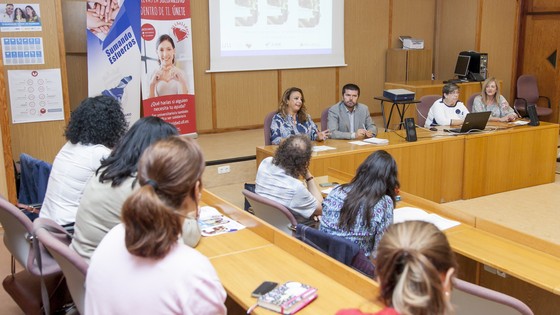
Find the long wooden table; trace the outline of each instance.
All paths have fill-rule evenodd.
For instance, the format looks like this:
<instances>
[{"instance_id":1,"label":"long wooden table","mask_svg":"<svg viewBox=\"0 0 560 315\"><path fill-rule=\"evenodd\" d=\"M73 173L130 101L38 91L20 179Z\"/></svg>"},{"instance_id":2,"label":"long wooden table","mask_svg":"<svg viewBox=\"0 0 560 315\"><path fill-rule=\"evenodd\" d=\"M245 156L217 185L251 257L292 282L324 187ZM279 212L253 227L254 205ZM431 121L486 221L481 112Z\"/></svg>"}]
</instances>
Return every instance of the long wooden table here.
<instances>
[{"instance_id":1,"label":"long wooden table","mask_svg":"<svg viewBox=\"0 0 560 315\"><path fill-rule=\"evenodd\" d=\"M339 309L364 306L372 311L380 310L382 305L376 301L378 286L375 281L350 268L277 229L256 217L240 209L205 190L202 199L203 203L214 207L231 218L245 225L248 228L235 232L209 237L203 237L197 249L209 258L216 270L224 287L233 303L228 305L228 314L243 314L251 306L256 303L256 299L251 297L251 292L263 281L272 281L280 283L288 281L297 281L309 284L318 288L318 298L297 314L330 314ZM252 314L277 314L258 307Z\"/></svg>"},{"instance_id":2,"label":"long wooden table","mask_svg":"<svg viewBox=\"0 0 560 315\"><path fill-rule=\"evenodd\" d=\"M249 295L263 280L274 281L281 283L290 280L304 282L319 288L319 298L301 311L301 314L330 314L341 308L361 307L373 312L382 306L376 300L379 288L375 281L342 264L210 193L204 190L202 202L217 208L223 213L248 227L240 231L211 237L203 237L197 249L209 258L216 269L229 297L237 308L230 308L230 314L237 314L253 305L256 300ZM476 227L477 218L472 215L401 191L402 200L397 207L408 206L418 207L461 222L462 224L445 231L453 249L459 256L461 264L460 273L461 278L513 295L527 303L538 314L551 314L560 307L560 257L546 253ZM254 314L275 314L258 307ZM497 275L484 271L487 267L496 270ZM344 181L337 179L329 178L324 181ZM531 291L530 297L523 295Z\"/></svg>"},{"instance_id":3,"label":"long wooden table","mask_svg":"<svg viewBox=\"0 0 560 315\"><path fill-rule=\"evenodd\" d=\"M349 140L329 140L315 144L330 146L336 149L313 153L310 168L311 173L317 176L326 175L330 168L353 174L359 165L374 151L382 149L390 153L397 162L401 188L409 193L440 203L470 198L547 183L554 182L558 128L557 124L542 122L540 126L520 126L489 132L467 135L450 135L441 131L435 132L417 128L418 142L406 142L404 138L404 130L379 133L378 137L390 140L388 145L368 145L362 146L351 144ZM262 146L256 148L257 167L264 158L273 156L277 146Z\"/></svg>"}]
</instances>

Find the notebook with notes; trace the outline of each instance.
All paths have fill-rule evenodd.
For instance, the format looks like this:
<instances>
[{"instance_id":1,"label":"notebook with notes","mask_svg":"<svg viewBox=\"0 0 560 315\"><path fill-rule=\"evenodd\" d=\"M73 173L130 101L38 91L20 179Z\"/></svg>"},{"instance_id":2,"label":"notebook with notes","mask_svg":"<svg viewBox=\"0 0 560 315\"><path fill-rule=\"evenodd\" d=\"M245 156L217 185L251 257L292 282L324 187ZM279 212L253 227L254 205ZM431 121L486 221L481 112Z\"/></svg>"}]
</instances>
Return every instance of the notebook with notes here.
<instances>
[{"instance_id":1,"label":"notebook with notes","mask_svg":"<svg viewBox=\"0 0 560 315\"><path fill-rule=\"evenodd\" d=\"M465 118L465 119L461 128L444 129L444 131L455 133L469 133L475 131L483 131L486 127L489 118L491 113L490 111L484 111L486 112L468 113Z\"/></svg>"}]
</instances>

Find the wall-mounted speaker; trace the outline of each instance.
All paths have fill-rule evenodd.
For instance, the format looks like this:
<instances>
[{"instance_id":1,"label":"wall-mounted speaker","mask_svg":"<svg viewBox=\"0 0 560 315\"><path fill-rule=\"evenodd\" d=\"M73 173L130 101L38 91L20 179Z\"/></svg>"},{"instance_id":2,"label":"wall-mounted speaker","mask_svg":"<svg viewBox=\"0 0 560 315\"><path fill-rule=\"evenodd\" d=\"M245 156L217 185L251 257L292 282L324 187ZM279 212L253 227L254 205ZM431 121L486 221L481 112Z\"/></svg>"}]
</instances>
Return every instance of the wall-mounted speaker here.
<instances>
[{"instance_id":1,"label":"wall-mounted speaker","mask_svg":"<svg viewBox=\"0 0 560 315\"><path fill-rule=\"evenodd\" d=\"M406 133L406 141L411 142L417 141L417 136L414 118L405 118L404 122Z\"/></svg>"},{"instance_id":2,"label":"wall-mounted speaker","mask_svg":"<svg viewBox=\"0 0 560 315\"><path fill-rule=\"evenodd\" d=\"M528 104L527 106L527 110L530 120L529 125L533 126L537 126L540 124L537 113L536 109L535 104Z\"/></svg>"}]
</instances>

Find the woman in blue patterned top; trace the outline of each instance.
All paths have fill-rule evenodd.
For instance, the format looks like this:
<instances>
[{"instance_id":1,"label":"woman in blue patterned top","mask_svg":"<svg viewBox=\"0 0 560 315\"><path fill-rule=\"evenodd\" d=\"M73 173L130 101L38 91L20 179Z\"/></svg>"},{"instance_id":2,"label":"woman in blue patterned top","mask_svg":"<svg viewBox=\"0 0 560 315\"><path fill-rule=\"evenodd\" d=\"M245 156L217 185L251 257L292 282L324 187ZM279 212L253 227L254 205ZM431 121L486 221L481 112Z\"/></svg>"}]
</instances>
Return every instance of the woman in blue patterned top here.
<instances>
[{"instance_id":1,"label":"woman in blue patterned top","mask_svg":"<svg viewBox=\"0 0 560 315\"><path fill-rule=\"evenodd\" d=\"M306 113L305 101L302 89L295 87L291 87L284 92L278 108L278 113L274 115L271 125L271 143L277 145L284 139L292 135L301 134L305 134L310 137L311 140L323 141L329 136L330 132L327 130L323 131L319 131L316 125L312 120L310 115Z\"/></svg>"},{"instance_id":2,"label":"woman in blue patterned top","mask_svg":"<svg viewBox=\"0 0 560 315\"><path fill-rule=\"evenodd\" d=\"M330 193L323 202L323 211L321 220L320 230L330 234L340 236L351 240L362 248L367 256L375 257L377 246L384 232L393 221L393 210L399 185L396 162L390 154L382 149L371 154L359 167L354 178L349 183L338 186Z\"/></svg>"}]
</instances>

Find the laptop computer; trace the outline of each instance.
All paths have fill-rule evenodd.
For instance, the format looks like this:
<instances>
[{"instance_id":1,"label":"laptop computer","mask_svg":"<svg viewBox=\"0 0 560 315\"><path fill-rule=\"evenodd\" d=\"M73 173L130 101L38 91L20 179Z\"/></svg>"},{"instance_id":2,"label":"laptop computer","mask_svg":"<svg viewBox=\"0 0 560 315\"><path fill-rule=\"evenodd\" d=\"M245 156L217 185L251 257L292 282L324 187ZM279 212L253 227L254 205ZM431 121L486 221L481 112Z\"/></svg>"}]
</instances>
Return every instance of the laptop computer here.
<instances>
[{"instance_id":1,"label":"laptop computer","mask_svg":"<svg viewBox=\"0 0 560 315\"><path fill-rule=\"evenodd\" d=\"M484 111L486 112L468 113L466 116L463 124L461 128L445 129L444 131L456 133L469 133L475 131L483 131L486 126L491 113L490 111Z\"/></svg>"}]
</instances>

